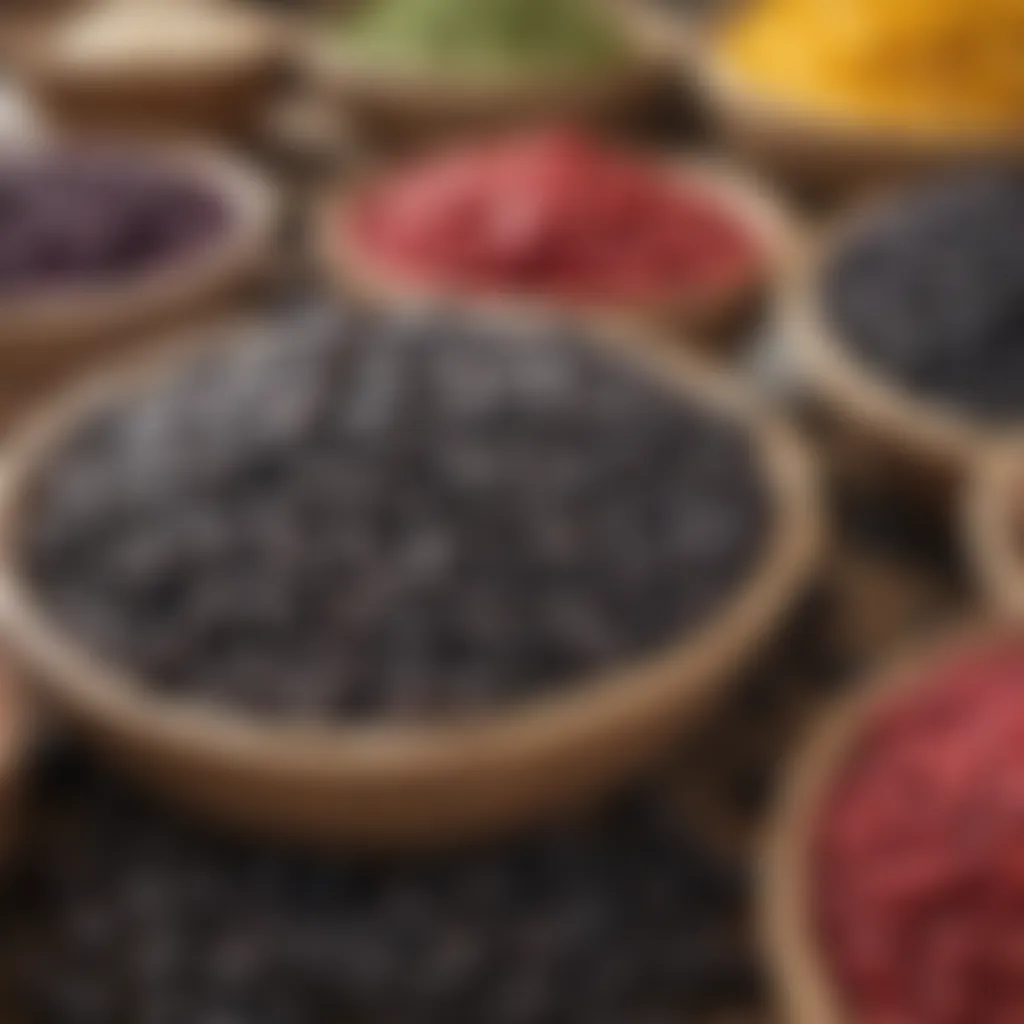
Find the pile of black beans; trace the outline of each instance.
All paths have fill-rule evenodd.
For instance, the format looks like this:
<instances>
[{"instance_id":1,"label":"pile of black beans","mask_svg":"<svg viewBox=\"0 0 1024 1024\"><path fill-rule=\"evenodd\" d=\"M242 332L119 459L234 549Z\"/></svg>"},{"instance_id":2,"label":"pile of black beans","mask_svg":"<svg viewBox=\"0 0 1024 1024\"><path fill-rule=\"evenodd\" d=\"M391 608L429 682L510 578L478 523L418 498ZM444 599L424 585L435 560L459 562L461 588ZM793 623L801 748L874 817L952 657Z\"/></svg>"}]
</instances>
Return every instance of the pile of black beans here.
<instances>
[{"instance_id":1,"label":"pile of black beans","mask_svg":"<svg viewBox=\"0 0 1024 1024\"><path fill-rule=\"evenodd\" d=\"M64 152L0 162L0 295L30 291L41 287L82 286L122 281L185 258L223 234L230 218L225 202L193 177L164 168L145 158L97 150Z\"/></svg>"},{"instance_id":2,"label":"pile of black beans","mask_svg":"<svg viewBox=\"0 0 1024 1024\"><path fill-rule=\"evenodd\" d=\"M1024 175L1004 170L959 176L929 187L861 229L827 269L824 285L827 311L840 338L871 368L924 398L987 422L1007 423L1024 417Z\"/></svg>"},{"instance_id":3,"label":"pile of black beans","mask_svg":"<svg viewBox=\"0 0 1024 1024\"><path fill-rule=\"evenodd\" d=\"M745 429L699 402L685 399L567 328L524 329L455 315L312 311L285 318L239 344L206 354L174 377L95 412L57 454L40 485L27 539L27 569L46 603L75 636L168 694L211 700L267 715L420 717L511 704L652 651L699 625L732 595L763 549L773 504Z\"/></svg>"},{"instance_id":4,"label":"pile of black beans","mask_svg":"<svg viewBox=\"0 0 1024 1024\"><path fill-rule=\"evenodd\" d=\"M245 844L200 830L148 804L77 759L66 763L37 796L40 822L0 916L7 933L0 965L3 1006L28 1024L313 1024L346 1020L378 1024L668 1024L734 995L749 979L732 943L743 889L739 878L686 835L655 791L630 795L595 816L504 846L425 861L380 862Z\"/></svg>"}]
</instances>

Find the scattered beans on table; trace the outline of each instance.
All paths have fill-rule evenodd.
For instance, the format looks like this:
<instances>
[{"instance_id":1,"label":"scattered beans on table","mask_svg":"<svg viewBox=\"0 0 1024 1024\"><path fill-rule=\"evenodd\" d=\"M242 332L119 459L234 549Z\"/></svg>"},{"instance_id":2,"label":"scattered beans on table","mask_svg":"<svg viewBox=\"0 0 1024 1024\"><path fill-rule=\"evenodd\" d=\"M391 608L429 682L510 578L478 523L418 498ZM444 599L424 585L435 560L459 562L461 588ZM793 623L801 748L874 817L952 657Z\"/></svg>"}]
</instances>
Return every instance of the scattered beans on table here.
<instances>
[{"instance_id":1,"label":"scattered beans on table","mask_svg":"<svg viewBox=\"0 0 1024 1024\"><path fill-rule=\"evenodd\" d=\"M209 834L153 807L76 759L56 771L38 796L41 825L0 921L13 932L14 951L2 959L10 1000L34 1024L235 1024L314 1024L347 1019L390 1024L662 1024L734 988L731 941L741 889L739 880L678 825L655 792L630 795L593 817L564 824L514 843L436 859L384 862L250 845Z\"/></svg>"}]
</instances>

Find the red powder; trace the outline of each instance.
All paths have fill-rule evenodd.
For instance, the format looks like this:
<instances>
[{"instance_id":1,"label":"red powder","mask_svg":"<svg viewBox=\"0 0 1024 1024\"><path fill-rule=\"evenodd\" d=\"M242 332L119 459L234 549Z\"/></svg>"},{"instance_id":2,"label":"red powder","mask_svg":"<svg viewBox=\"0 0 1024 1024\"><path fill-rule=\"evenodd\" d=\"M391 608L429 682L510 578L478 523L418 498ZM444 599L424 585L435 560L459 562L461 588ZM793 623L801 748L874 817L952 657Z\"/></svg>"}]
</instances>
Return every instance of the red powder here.
<instances>
[{"instance_id":1,"label":"red powder","mask_svg":"<svg viewBox=\"0 0 1024 1024\"><path fill-rule=\"evenodd\" d=\"M1024 641L967 656L943 669L924 689L890 707L872 723L826 807L816 850L816 895L821 933L829 962L853 1010L852 1024L1021 1024L1024 1020Z\"/></svg>"},{"instance_id":2,"label":"red powder","mask_svg":"<svg viewBox=\"0 0 1024 1024\"><path fill-rule=\"evenodd\" d=\"M550 130L457 152L396 175L365 196L348 223L363 254L384 268L422 282L477 290L526 293L605 304L668 300L744 282L759 267L756 246L743 226L699 185L686 183L652 163L610 149L572 131Z\"/></svg>"}]
</instances>

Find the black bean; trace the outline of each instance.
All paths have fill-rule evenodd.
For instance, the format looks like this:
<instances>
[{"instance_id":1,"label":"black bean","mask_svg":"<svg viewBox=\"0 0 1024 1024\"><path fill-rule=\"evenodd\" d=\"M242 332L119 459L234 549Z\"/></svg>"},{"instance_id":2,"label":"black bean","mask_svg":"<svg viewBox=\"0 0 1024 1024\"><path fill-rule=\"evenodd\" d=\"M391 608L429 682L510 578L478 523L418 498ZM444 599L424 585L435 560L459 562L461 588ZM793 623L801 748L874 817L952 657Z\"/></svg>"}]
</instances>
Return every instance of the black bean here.
<instances>
[{"instance_id":1,"label":"black bean","mask_svg":"<svg viewBox=\"0 0 1024 1024\"><path fill-rule=\"evenodd\" d=\"M656 649L697 626L725 602L761 552L772 509L749 439L738 425L647 378L570 332L550 327L548 337L527 337L505 326L459 318L350 315L287 322L228 354L217 355L88 422L64 447L44 479L29 539L29 568L52 609L81 640L172 696L210 698L262 714L422 717L515 702Z\"/></svg>"},{"instance_id":2,"label":"black bean","mask_svg":"<svg viewBox=\"0 0 1024 1024\"><path fill-rule=\"evenodd\" d=\"M869 223L840 251L828 269L824 284L827 309L846 345L870 367L922 397L981 421L1007 424L1020 419L1024 408L1024 176L1006 171L959 176L928 187L888 214Z\"/></svg>"},{"instance_id":3,"label":"black bean","mask_svg":"<svg viewBox=\"0 0 1024 1024\"><path fill-rule=\"evenodd\" d=\"M325 1020L354 1019L376 1024L591 1024L594 1020L682 1020L690 1003L705 1000L710 977L723 972L723 937L733 929L740 909L731 872L713 861L671 817L656 790L628 794L595 814L507 844L423 860L373 861L253 844L214 834L138 798L82 760L72 778L36 789L37 821L13 884L22 897L17 914L0 904L5 932L0 954L14 991L7 1005L29 1024L85 1024L90 1021L177 1024L238 1020L248 1024L318 1024ZM75 841L54 842L54 829ZM10 958L7 942L21 951Z\"/></svg>"}]
</instances>

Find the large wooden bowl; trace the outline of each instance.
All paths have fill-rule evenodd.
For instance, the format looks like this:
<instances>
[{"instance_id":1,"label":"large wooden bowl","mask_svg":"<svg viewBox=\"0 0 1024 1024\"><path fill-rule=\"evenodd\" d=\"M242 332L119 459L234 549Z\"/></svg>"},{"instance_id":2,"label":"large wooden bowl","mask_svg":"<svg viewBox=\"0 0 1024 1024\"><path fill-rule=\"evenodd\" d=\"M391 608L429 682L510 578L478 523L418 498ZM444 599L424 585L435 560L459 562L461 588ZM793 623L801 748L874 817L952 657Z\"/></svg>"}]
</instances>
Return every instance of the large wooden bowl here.
<instances>
[{"instance_id":1,"label":"large wooden bowl","mask_svg":"<svg viewBox=\"0 0 1024 1024\"><path fill-rule=\"evenodd\" d=\"M830 318L821 283L836 256L875 218L884 218L901 204L903 193L899 190L881 198L873 197L846 214L803 253L785 287L781 303L781 332L810 399L821 407L864 462L873 465L878 478L927 504L948 509L978 458L1011 429L987 424L965 412L914 391L874 369L844 338L841 327Z\"/></svg>"},{"instance_id":2,"label":"large wooden bowl","mask_svg":"<svg viewBox=\"0 0 1024 1024\"><path fill-rule=\"evenodd\" d=\"M230 221L223 234L195 252L132 280L54 288L42 287L16 296L0 297L0 422L11 419L25 405L96 362L136 343L141 335L196 315L224 300L249 283L266 263L277 218L277 197L273 188L245 163L213 149L179 145L164 146L115 144L114 152L180 172L225 201ZM41 158L38 149L4 159L30 161Z\"/></svg>"},{"instance_id":3,"label":"large wooden bowl","mask_svg":"<svg viewBox=\"0 0 1024 1024\"><path fill-rule=\"evenodd\" d=\"M374 178L354 184L343 183L331 192L315 214L312 230L315 259L340 291L384 303L462 305L567 313L594 319L639 325L702 349L730 348L753 312L774 292L774 286L789 274L801 251L802 239L795 220L782 201L764 185L725 164L695 157L672 162L671 169L681 183L697 187L736 221L753 241L760 255L749 271L722 287L673 295L645 304L576 303L529 293L483 292L418 281L398 274L366 254L345 227L367 188L375 187Z\"/></svg>"},{"instance_id":4,"label":"large wooden bowl","mask_svg":"<svg viewBox=\"0 0 1024 1024\"><path fill-rule=\"evenodd\" d=\"M22 534L31 516L36 485L52 451L87 413L127 390L142 388L160 371L160 363L113 375L57 402L14 440L0 510L0 580L4 629L11 649L52 704L127 771L191 810L237 827L309 841L353 843L388 848L436 846L506 832L596 798L660 756L727 688L736 671L768 639L814 570L822 533L812 468L804 451L790 431L724 378L655 346L595 331L593 343L606 345L621 359L748 427L773 508L772 526L759 559L731 599L695 631L644 659L513 709L424 724L261 724L242 715L162 698L120 667L94 658L51 618L22 568ZM244 343L245 329L236 329L234 343Z\"/></svg>"},{"instance_id":5,"label":"large wooden bowl","mask_svg":"<svg viewBox=\"0 0 1024 1024\"><path fill-rule=\"evenodd\" d=\"M728 146L760 168L796 186L822 190L831 194L844 194L918 176L925 172L991 160L1024 161L1024 122L1018 128L946 130L875 123L868 119L840 115L773 96L764 87L745 79L721 54L714 31L710 31L700 46L694 47L695 83L714 125Z\"/></svg>"},{"instance_id":6,"label":"large wooden bowl","mask_svg":"<svg viewBox=\"0 0 1024 1024\"><path fill-rule=\"evenodd\" d=\"M813 881L811 844L819 817L833 785L867 723L889 700L928 684L932 667L1008 636L1021 637L1016 626L996 621L959 628L951 635L911 651L867 679L850 698L828 713L795 759L770 826L760 884L759 913L764 952L768 960L784 1020L791 1024L849 1024L851 1018L828 968L815 932L811 886Z\"/></svg>"}]
</instances>

